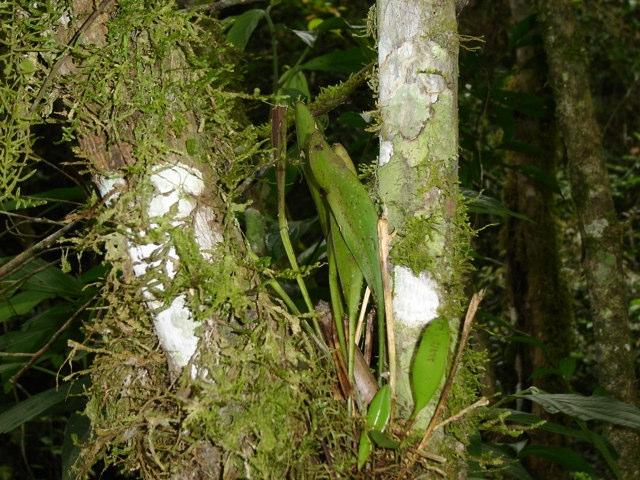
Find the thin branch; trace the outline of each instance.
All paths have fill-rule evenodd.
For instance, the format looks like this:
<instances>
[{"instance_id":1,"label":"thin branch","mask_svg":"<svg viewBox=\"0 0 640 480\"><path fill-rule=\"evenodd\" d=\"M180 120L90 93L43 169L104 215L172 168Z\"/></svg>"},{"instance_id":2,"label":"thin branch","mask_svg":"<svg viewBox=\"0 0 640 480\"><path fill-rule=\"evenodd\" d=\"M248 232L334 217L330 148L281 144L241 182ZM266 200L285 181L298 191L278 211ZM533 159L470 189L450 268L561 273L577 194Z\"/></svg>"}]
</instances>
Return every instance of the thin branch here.
<instances>
[{"instance_id":1,"label":"thin branch","mask_svg":"<svg viewBox=\"0 0 640 480\"><path fill-rule=\"evenodd\" d=\"M456 414L451 416L443 421L439 423L434 427L434 431L444 427L448 424L456 421L460 419L470 412L478 408L486 406L491 402L485 397L481 397L479 400L461 410Z\"/></svg>"},{"instance_id":2,"label":"thin branch","mask_svg":"<svg viewBox=\"0 0 640 480\"><path fill-rule=\"evenodd\" d=\"M117 191L116 187L104 196L100 202L92 206L88 211L78 214L69 215L74 218L61 228L17 255L0 267L0 281L5 277L21 266L29 260L48 248L67 232L75 226L82 220L90 218L98 208L104 205Z\"/></svg>"},{"instance_id":3,"label":"thin branch","mask_svg":"<svg viewBox=\"0 0 640 480\"><path fill-rule=\"evenodd\" d=\"M44 223L58 225L64 225L64 222L51 220L46 218L40 217L32 217L25 215L15 213L10 211L0 210L0 214L12 217L24 219L27 222L40 223Z\"/></svg>"},{"instance_id":4,"label":"thin branch","mask_svg":"<svg viewBox=\"0 0 640 480\"><path fill-rule=\"evenodd\" d=\"M66 224L66 225L50 235L17 255L0 267L0 281L40 252L46 249L59 239L63 235L74 227L81 219L77 219Z\"/></svg>"}]
</instances>

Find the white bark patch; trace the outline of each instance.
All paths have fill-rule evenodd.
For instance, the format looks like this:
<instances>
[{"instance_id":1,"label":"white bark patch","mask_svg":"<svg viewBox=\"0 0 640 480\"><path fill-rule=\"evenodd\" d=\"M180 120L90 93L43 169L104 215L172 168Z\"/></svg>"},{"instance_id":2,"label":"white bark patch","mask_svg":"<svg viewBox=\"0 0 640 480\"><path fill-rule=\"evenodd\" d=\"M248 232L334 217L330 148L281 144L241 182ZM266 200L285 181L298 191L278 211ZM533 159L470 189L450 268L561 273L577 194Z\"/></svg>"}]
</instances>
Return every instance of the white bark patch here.
<instances>
[{"instance_id":1,"label":"white bark patch","mask_svg":"<svg viewBox=\"0 0 640 480\"><path fill-rule=\"evenodd\" d=\"M128 252L132 265L133 272L137 277L150 276L142 292L152 316L155 330L160 343L168 358L170 367L177 373L187 364L197 350L198 338L195 333L198 324L194 320L193 312L189 309L187 292L182 292L172 299L163 299L158 297L158 293L164 291L166 283L175 278L180 260L167 232L162 233L160 241L145 243L143 239L147 232L140 231L137 237L141 241L129 240ZM165 217L174 228L193 227L195 242L199 245L203 258L211 258L211 251L223 238L211 228L216 217L211 209L197 203L197 197L204 192L205 184L199 171L176 161L171 165L161 165L154 170L149 179L154 191L147 206L147 212L150 218ZM101 194L105 195L125 182L121 177L110 178L102 177L97 182ZM158 223L151 222L150 229L158 228ZM193 369L192 375L198 373Z\"/></svg>"},{"instance_id":2,"label":"white bark patch","mask_svg":"<svg viewBox=\"0 0 640 480\"><path fill-rule=\"evenodd\" d=\"M112 177L106 177L102 176L104 177L99 177L96 181L96 185L102 197L106 197L108 195L112 192L115 192L118 188L123 187L126 183L123 178L118 176ZM112 202L112 199L108 200Z\"/></svg>"},{"instance_id":3,"label":"white bark patch","mask_svg":"<svg viewBox=\"0 0 640 480\"><path fill-rule=\"evenodd\" d=\"M394 266L394 287L393 308L395 321L410 327L423 327L437 317L437 312L440 302L436 283L432 280L427 272L421 272L417 277L409 268L402 266Z\"/></svg>"},{"instance_id":4,"label":"white bark patch","mask_svg":"<svg viewBox=\"0 0 640 480\"><path fill-rule=\"evenodd\" d=\"M388 141L381 141L380 146L379 161L379 165L382 166L389 162L389 161L393 155L393 144Z\"/></svg>"},{"instance_id":5,"label":"white bark patch","mask_svg":"<svg viewBox=\"0 0 640 480\"><path fill-rule=\"evenodd\" d=\"M181 369L187 364L195 352L197 347L198 339L194 332L198 324L193 319L192 314L188 307L185 305L186 301L185 295L180 295L172 301L170 306L159 312L154 315L154 326L162 347L165 352L175 366Z\"/></svg>"}]
</instances>

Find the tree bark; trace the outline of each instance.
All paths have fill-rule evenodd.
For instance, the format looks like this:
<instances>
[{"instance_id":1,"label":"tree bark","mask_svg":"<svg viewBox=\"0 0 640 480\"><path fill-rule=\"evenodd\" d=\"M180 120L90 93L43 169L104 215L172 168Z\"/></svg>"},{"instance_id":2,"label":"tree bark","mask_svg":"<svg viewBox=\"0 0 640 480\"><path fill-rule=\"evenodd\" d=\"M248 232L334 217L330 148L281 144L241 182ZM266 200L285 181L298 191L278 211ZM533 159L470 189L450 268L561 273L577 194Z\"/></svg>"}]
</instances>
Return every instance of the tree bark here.
<instances>
[{"instance_id":1,"label":"tree bark","mask_svg":"<svg viewBox=\"0 0 640 480\"><path fill-rule=\"evenodd\" d=\"M596 371L600 385L618 399L630 403L637 402L637 387L629 328L627 291L622 264L622 243L620 227L617 220L606 169L602 135L595 116L588 78L587 61L575 13L569 0L538 0L538 11L543 30L544 43L548 62L550 82L555 93L556 115L563 137L568 159L569 177L581 234L584 253L583 263L589 292L597 351ZM640 478L640 458L637 454L640 441L637 433L617 426L610 431L610 439L620 455L619 464L625 478Z\"/></svg>"},{"instance_id":2,"label":"tree bark","mask_svg":"<svg viewBox=\"0 0 640 480\"><path fill-rule=\"evenodd\" d=\"M458 122L457 109L458 43L455 1L431 0L377 0L379 53L379 103L381 118L378 191L391 230L396 233L391 252L393 287L393 305L397 358L397 400L400 412L407 415L413 404L409 378L410 364L418 341L425 327L435 318L442 315L448 319L452 339L456 338L463 299L461 277L466 249L457 186ZM434 410L426 408L416 425L424 425Z\"/></svg>"},{"instance_id":3,"label":"tree bark","mask_svg":"<svg viewBox=\"0 0 640 480\"><path fill-rule=\"evenodd\" d=\"M535 385L546 391L556 392L565 390L566 382L556 374L533 377L535 373L542 373L543 369L558 368L560 361L571 353L573 316L572 300L562 279L555 220L553 214L553 192L526 172L533 167L543 174L555 179L555 168L552 132L553 122L515 111L515 143L527 145L528 154L523 150L510 150L506 158L509 168L504 193L505 204L510 209L527 216L529 220L511 217L507 219L502 233L507 257L507 281L510 303L515 313L517 327L540 341L541 346L527 345L520 350L523 366L523 383ZM510 85L512 91L532 95L545 96L544 80L539 61L534 60L541 53L536 45L524 45L516 50L515 74ZM529 0L510 0L512 22L518 24L532 14L533 6ZM534 459L528 463L540 477L563 478L559 465ZM535 443L562 445L561 437L541 431L531 433ZM534 406L535 413L545 418L544 409Z\"/></svg>"}]
</instances>

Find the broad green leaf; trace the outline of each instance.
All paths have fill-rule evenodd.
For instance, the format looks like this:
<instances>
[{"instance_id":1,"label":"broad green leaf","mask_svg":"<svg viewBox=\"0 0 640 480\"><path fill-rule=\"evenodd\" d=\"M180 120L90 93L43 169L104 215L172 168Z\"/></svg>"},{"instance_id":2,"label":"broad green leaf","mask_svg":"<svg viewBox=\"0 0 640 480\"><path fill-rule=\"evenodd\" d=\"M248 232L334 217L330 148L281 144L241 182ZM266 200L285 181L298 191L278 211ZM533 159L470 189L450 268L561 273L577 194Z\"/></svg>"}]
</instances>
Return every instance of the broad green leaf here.
<instances>
[{"instance_id":1,"label":"broad green leaf","mask_svg":"<svg viewBox=\"0 0 640 480\"><path fill-rule=\"evenodd\" d=\"M66 320L74 313L74 306L68 303L62 305L58 305L48 309L28 319L23 325L21 330L10 331L0 336L0 350L12 352L33 352L42 346L60 326Z\"/></svg>"},{"instance_id":2,"label":"broad green leaf","mask_svg":"<svg viewBox=\"0 0 640 480\"><path fill-rule=\"evenodd\" d=\"M526 390L513 395L513 397L527 399L539 404L550 413L563 413L581 420L599 420L640 430L640 409L634 405L628 404L606 396L585 396L577 394L549 394L533 386Z\"/></svg>"},{"instance_id":3,"label":"broad green leaf","mask_svg":"<svg viewBox=\"0 0 640 480\"><path fill-rule=\"evenodd\" d=\"M36 291L54 294L64 297L76 297L81 295L83 284L71 275L65 273L57 266L38 258L36 258L26 263L6 277L0 283L4 292L18 289ZM10 260L10 256L0 259L0 264Z\"/></svg>"},{"instance_id":4,"label":"broad green leaf","mask_svg":"<svg viewBox=\"0 0 640 480\"><path fill-rule=\"evenodd\" d=\"M21 425L35 418L66 399L72 388L72 384L68 383L57 389L53 388L37 394L16 404L12 407L0 414L0 433L6 433L10 432Z\"/></svg>"},{"instance_id":5,"label":"broad green leaf","mask_svg":"<svg viewBox=\"0 0 640 480\"><path fill-rule=\"evenodd\" d=\"M344 18L340 17L331 17L324 20L320 23L314 26L313 29L321 32L335 30L348 30L353 28Z\"/></svg>"},{"instance_id":6,"label":"broad green leaf","mask_svg":"<svg viewBox=\"0 0 640 480\"><path fill-rule=\"evenodd\" d=\"M331 217L331 236L333 244L333 249L336 259L337 267L343 294L347 307L347 313L350 321L354 321L358 313L358 309L363 286L364 278L356 260L347 246L339 230L339 227L333 215ZM357 175L355 167L345 148L339 144L333 144L332 149L350 171Z\"/></svg>"},{"instance_id":7,"label":"broad green leaf","mask_svg":"<svg viewBox=\"0 0 640 480\"><path fill-rule=\"evenodd\" d=\"M411 416L413 418L429 403L440 385L445 373L449 350L449 327L447 319L443 317L438 317L429 323L423 333L411 366L410 379L414 402L414 409Z\"/></svg>"},{"instance_id":8,"label":"broad green leaf","mask_svg":"<svg viewBox=\"0 0 640 480\"><path fill-rule=\"evenodd\" d=\"M237 17L228 32L226 38L231 43L240 50L244 51L249 40L259 22L265 15L264 9L253 9L245 12Z\"/></svg>"},{"instance_id":9,"label":"broad green leaf","mask_svg":"<svg viewBox=\"0 0 640 480\"><path fill-rule=\"evenodd\" d=\"M363 275L356 260L347 246L339 230L339 227L333 215L330 216L332 249L331 251L334 255L341 287L346 304L348 317L352 322L357 315L364 279Z\"/></svg>"},{"instance_id":10,"label":"broad green leaf","mask_svg":"<svg viewBox=\"0 0 640 480\"><path fill-rule=\"evenodd\" d=\"M43 301L51 298L55 296L54 294L48 292L32 291L27 290L17 293L10 298L2 301L0 301L0 322L7 321L15 316L27 314L29 312L36 306Z\"/></svg>"},{"instance_id":11,"label":"broad green leaf","mask_svg":"<svg viewBox=\"0 0 640 480\"><path fill-rule=\"evenodd\" d=\"M521 459L529 456L533 456L546 459L563 466L568 471L575 471L587 473L594 478L597 478L593 468L583 457L573 450L565 447L541 445L529 445L522 449L519 455Z\"/></svg>"},{"instance_id":12,"label":"broad green leaf","mask_svg":"<svg viewBox=\"0 0 640 480\"><path fill-rule=\"evenodd\" d=\"M311 96L306 77L303 71L297 71L295 74L288 75L285 82L280 89L280 93L294 99L301 99L308 100Z\"/></svg>"},{"instance_id":13,"label":"broad green leaf","mask_svg":"<svg viewBox=\"0 0 640 480\"><path fill-rule=\"evenodd\" d=\"M368 49L363 47L339 51L334 51L314 58L299 66L305 70L311 70L333 72L345 74L349 74L359 70L373 59L373 53Z\"/></svg>"},{"instance_id":14,"label":"broad green leaf","mask_svg":"<svg viewBox=\"0 0 640 480\"><path fill-rule=\"evenodd\" d=\"M24 365L24 363L19 363L15 362L17 363L4 363L0 364L0 375L6 374L7 372L12 373L16 371Z\"/></svg>"},{"instance_id":15,"label":"broad green leaf","mask_svg":"<svg viewBox=\"0 0 640 480\"><path fill-rule=\"evenodd\" d=\"M389 449L397 449L400 443L398 442L386 434L380 431L376 430L372 430L368 432L371 439L378 447Z\"/></svg>"},{"instance_id":16,"label":"broad green leaf","mask_svg":"<svg viewBox=\"0 0 640 480\"><path fill-rule=\"evenodd\" d=\"M391 393L388 385L383 385L378 391L372 400L367 410L365 430L361 434L359 443L358 460L358 469L361 469L368 458L372 450L372 444L367 432L373 430L380 432L384 431L390 418L391 408Z\"/></svg>"}]
</instances>

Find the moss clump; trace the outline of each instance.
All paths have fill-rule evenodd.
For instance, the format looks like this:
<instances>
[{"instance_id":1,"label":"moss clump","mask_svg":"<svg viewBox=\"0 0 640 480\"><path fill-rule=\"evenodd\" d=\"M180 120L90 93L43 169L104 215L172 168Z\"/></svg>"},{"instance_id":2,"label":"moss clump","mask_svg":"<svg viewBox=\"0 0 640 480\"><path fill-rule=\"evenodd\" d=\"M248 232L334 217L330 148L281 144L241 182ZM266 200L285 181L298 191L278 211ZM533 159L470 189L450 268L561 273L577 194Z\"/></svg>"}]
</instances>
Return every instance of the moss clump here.
<instances>
[{"instance_id":1,"label":"moss clump","mask_svg":"<svg viewBox=\"0 0 640 480\"><path fill-rule=\"evenodd\" d=\"M424 271L432 271L434 264L433 252L441 250L440 248L434 249L432 243L436 237L433 230L437 227L437 222L430 216L414 216L407 220L402 231L395 240L391 254L391 259L394 264L407 266L417 275Z\"/></svg>"}]
</instances>

